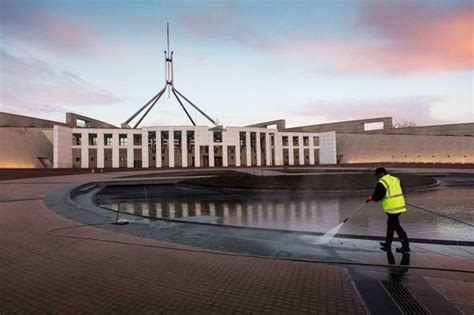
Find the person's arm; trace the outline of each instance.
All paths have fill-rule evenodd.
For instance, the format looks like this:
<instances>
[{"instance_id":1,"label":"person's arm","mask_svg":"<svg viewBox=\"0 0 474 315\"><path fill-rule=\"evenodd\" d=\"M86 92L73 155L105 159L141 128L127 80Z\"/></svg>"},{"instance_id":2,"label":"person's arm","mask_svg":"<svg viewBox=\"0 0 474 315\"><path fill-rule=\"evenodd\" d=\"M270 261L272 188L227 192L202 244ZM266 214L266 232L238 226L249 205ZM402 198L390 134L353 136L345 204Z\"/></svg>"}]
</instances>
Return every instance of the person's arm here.
<instances>
[{"instance_id":1,"label":"person's arm","mask_svg":"<svg viewBox=\"0 0 474 315\"><path fill-rule=\"evenodd\" d=\"M367 202L372 201L378 202L384 198L386 194L386 190L382 183L377 183L373 194L368 197Z\"/></svg>"}]
</instances>

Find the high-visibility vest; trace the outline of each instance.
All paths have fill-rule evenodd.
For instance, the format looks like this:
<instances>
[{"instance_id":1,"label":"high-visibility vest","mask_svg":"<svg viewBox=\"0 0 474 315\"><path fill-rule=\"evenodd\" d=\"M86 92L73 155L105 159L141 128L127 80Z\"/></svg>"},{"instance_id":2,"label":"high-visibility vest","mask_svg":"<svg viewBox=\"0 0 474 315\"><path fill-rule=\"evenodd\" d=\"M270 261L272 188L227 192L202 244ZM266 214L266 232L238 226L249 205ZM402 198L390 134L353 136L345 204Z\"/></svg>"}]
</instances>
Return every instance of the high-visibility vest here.
<instances>
[{"instance_id":1,"label":"high-visibility vest","mask_svg":"<svg viewBox=\"0 0 474 315\"><path fill-rule=\"evenodd\" d=\"M398 178L389 174L387 174L380 178L379 182L384 186L386 190L386 194L382 200L381 206L386 213L393 214L401 213L407 211L400 182Z\"/></svg>"}]
</instances>

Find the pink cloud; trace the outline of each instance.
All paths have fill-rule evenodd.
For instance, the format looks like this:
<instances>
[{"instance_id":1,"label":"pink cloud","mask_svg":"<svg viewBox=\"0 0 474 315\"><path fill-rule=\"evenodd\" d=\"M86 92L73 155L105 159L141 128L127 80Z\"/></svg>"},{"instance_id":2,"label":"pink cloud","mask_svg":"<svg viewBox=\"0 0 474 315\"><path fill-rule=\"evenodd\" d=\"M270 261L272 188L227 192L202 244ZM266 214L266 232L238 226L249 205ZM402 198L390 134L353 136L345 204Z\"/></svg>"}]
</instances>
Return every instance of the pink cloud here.
<instances>
[{"instance_id":1,"label":"pink cloud","mask_svg":"<svg viewBox=\"0 0 474 315\"><path fill-rule=\"evenodd\" d=\"M76 74L68 71L62 71L43 61L31 58L20 58L1 50L0 57L2 61L2 78L0 86L0 103L3 109L10 111L30 112L66 111L85 106L102 106L121 103L125 98L116 95L111 92L89 83Z\"/></svg>"},{"instance_id":2,"label":"pink cloud","mask_svg":"<svg viewBox=\"0 0 474 315\"><path fill-rule=\"evenodd\" d=\"M2 35L6 41L25 43L29 45L32 44L43 49L55 51L67 52L71 53L84 51L91 47L99 44L95 33L71 21L60 15L50 11L46 11L32 4L20 2L13 2L7 1L3 6L0 14L2 29Z\"/></svg>"},{"instance_id":3,"label":"pink cloud","mask_svg":"<svg viewBox=\"0 0 474 315\"><path fill-rule=\"evenodd\" d=\"M421 2L375 1L369 1L362 6L359 27L353 31L372 30L378 38L371 41L348 42L336 41L307 41L299 40L288 45L277 45L269 49L276 50L282 50L294 55L320 60L350 70L377 70L399 72L416 72L472 69L474 65L474 49L473 34L474 9L472 4L468 2L455 6L442 9L430 6Z\"/></svg>"},{"instance_id":4,"label":"pink cloud","mask_svg":"<svg viewBox=\"0 0 474 315\"><path fill-rule=\"evenodd\" d=\"M296 107L304 109L295 112L295 114L307 117L321 117L319 123L341 121L341 113L344 113L344 120L373 118L382 117L393 117L396 122L410 121L414 121L419 125L428 125L444 123L452 123L452 121L446 120L441 120L434 117L432 111L433 106L444 100L444 98L437 96L420 95L416 96L389 98L384 98L373 100L357 100L357 99L342 101L317 100L309 104Z\"/></svg>"}]
</instances>

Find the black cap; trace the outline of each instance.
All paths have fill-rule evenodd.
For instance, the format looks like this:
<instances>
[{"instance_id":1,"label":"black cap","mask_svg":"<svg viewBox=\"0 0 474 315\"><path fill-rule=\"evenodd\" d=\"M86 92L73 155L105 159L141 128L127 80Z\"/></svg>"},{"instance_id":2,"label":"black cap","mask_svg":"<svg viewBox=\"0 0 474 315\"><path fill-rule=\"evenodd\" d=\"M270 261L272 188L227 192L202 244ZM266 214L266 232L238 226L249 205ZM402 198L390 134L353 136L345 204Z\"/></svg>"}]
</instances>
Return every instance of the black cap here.
<instances>
[{"instance_id":1,"label":"black cap","mask_svg":"<svg viewBox=\"0 0 474 315\"><path fill-rule=\"evenodd\" d=\"M387 173L386 169L382 167L378 167L375 171L376 176L378 174L383 174L381 173L386 174L387 174Z\"/></svg>"}]
</instances>

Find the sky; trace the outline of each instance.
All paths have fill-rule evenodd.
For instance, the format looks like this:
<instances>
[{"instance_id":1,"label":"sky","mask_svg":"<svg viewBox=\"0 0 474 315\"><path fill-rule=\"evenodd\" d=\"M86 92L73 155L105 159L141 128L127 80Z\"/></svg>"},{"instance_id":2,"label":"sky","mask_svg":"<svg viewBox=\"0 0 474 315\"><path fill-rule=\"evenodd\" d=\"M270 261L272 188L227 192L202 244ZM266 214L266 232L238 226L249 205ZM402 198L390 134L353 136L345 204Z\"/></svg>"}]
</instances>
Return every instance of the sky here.
<instances>
[{"instance_id":1,"label":"sky","mask_svg":"<svg viewBox=\"0 0 474 315\"><path fill-rule=\"evenodd\" d=\"M170 22L170 47L174 52L174 87L210 116L226 126L242 126L269 120L286 119L288 127L357 119L391 116L397 122L414 122L418 125L474 122L474 90L473 77L474 55L474 2L461 0L353 0L271 1L267 0L213 1L35 0L0 0L0 111L60 121L65 121L65 112L74 112L118 125L126 120L160 90L165 84L164 51L166 47L166 23ZM189 121L176 100L166 94L149 113L141 126L164 125L190 125ZM188 105L191 115L199 125L209 125L208 121Z\"/></svg>"}]
</instances>

